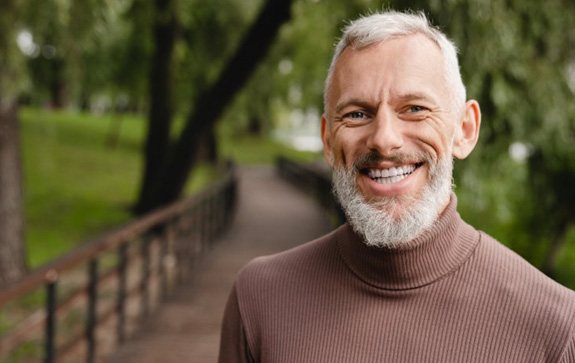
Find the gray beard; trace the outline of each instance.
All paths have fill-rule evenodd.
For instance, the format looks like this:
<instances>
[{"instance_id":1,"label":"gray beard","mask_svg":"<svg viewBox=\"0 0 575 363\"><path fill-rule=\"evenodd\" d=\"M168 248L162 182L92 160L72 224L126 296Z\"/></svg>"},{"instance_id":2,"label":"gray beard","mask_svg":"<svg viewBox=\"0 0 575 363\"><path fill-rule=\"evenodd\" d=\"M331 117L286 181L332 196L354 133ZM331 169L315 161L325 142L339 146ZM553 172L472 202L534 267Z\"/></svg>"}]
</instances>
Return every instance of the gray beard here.
<instances>
[{"instance_id":1,"label":"gray beard","mask_svg":"<svg viewBox=\"0 0 575 363\"><path fill-rule=\"evenodd\" d=\"M393 249L413 245L413 240L431 227L442 211L450 197L452 188L453 157L447 157L440 159L435 163L428 157L427 164L429 168L429 181L418 195L413 197L405 196L382 198L366 201L359 191L356 182L358 174L358 168L354 166L348 170L344 167L336 167L333 171L333 189L336 196L344 210L350 224L355 232L364 237L364 242L370 246Z\"/></svg>"}]
</instances>

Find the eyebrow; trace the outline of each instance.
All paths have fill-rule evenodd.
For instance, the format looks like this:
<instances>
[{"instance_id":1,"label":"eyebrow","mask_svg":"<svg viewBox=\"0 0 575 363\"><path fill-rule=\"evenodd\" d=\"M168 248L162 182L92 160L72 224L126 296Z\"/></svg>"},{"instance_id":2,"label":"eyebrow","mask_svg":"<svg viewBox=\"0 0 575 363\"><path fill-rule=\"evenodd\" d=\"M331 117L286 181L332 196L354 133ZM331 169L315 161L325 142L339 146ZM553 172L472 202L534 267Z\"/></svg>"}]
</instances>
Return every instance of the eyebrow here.
<instances>
[{"instance_id":1,"label":"eyebrow","mask_svg":"<svg viewBox=\"0 0 575 363\"><path fill-rule=\"evenodd\" d=\"M423 92L419 92L415 91L416 92L410 92L402 94L395 95L393 98L397 99L398 101L403 102L417 100L422 100L430 102L436 104L438 103L436 98L431 94Z\"/></svg>"},{"instance_id":2,"label":"eyebrow","mask_svg":"<svg viewBox=\"0 0 575 363\"><path fill-rule=\"evenodd\" d=\"M366 101L362 99L355 98L351 98L338 102L335 109L336 113L337 113L341 112L344 108L349 106L352 105L361 107L367 109L373 108L374 107L373 103Z\"/></svg>"}]
</instances>

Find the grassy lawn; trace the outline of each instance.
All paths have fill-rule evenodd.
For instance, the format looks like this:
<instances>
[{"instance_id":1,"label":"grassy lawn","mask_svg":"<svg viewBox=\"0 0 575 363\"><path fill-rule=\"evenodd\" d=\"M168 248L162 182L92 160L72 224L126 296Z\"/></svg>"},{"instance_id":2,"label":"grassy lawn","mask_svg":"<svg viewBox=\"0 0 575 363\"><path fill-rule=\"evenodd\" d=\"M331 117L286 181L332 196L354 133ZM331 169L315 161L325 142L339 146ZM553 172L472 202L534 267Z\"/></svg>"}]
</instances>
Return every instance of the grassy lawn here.
<instances>
[{"instance_id":1,"label":"grassy lawn","mask_svg":"<svg viewBox=\"0 0 575 363\"><path fill-rule=\"evenodd\" d=\"M127 221L130 217L129 204L134 200L141 163L138 153L143 133L143 121L133 117L90 116L67 112L53 112L25 109L21 112L25 189L26 236L29 264L34 267L49 260L70 249L81 241L94 236L106 229ZM109 139L113 125L120 125L119 137L115 146L110 145Z\"/></svg>"},{"instance_id":2,"label":"grassy lawn","mask_svg":"<svg viewBox=\"0 0 575 363\"><path fill-rule=\"evenodd\" d=\"M96 237L106 230L126 222L131 218L130 207L137 195L141 170L141 146L145 131L145 119L140 116L89 115L72 112L23 109L21 113L25 194L26 235L28 260L31 267L36 267L71 249L83 241ZM242 164L272 163L277 155L282 154L304 160L311 160L317 156L311 153L299 153L270 140L248 136L236 137L221 135L220 150L222 157L230 157ZM193 173L187 188L188 193L197 190L218 176L216 170L208 165L200 165Z\"/></svg>"}]
</instances>

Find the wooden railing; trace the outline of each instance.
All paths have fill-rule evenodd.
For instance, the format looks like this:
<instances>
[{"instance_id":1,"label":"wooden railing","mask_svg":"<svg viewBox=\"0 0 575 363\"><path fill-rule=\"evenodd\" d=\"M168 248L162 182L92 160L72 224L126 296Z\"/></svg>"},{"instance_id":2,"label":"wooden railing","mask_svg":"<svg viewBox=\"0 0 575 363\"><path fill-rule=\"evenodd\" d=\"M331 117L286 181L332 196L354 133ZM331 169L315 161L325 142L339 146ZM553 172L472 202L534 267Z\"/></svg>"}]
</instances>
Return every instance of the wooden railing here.
<instances>
[{"instance_id":1,"label":"wooden railing","mask_svg":"<svg viewBox=\"0 0 575 363\"><path fill-rule=\"evenodd\" d=\"M279 175L317 199L320 204L326 211L332 223L336 226L345 222L345 216L339 204L336 200L332 192L331 173L326 168L320 164L307 164L291 160L284 157L279 157L276 161L276 165Z\"/></svg>"},{"instance_id":2,"label":"wooden railing","mask_svg":"<svg viewBox=\"0 0 575 363\"><path fill-rule=\"evenodd\" d=\"M164 297L168 296L176 284L189 276L201 255L230 223L236 199L236 175L231 164L222 178L201 193L145 216L102 238L89 242L68 254L32 272L21 280L0 292L0 330L3 334L0 340L0 362L99 362L141 325L142 321Z\"/></svg>"}]
</instances>

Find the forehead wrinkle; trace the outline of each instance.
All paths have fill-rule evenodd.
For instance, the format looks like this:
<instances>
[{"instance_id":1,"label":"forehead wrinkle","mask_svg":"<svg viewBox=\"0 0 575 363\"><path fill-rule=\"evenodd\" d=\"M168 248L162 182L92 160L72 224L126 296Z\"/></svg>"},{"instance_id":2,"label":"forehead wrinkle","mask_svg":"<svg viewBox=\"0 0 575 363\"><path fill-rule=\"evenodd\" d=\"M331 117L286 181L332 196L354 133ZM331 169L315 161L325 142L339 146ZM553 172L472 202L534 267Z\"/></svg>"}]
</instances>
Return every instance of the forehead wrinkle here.
<instances>
[{"instance_id":1,"label":"forehead wrinkle","mask_svg":"<svg viewBox=\"0 0 575 363\"><path fill-rule=\"evenodd\" d=\"M388 102L389 98L390 87L393 83L393 74L383 77L378 75L379 72L374 73L359 72L355 69L351 72L347 69L342 69L340 74L336 76L337 80L334 90L338 95L334 110L336 113L341 111L346 107L351 105L358 106L371 111L378 109L382 102ZM385 78L382 82L381 78Z\"/></svg>"}]
</instances>

